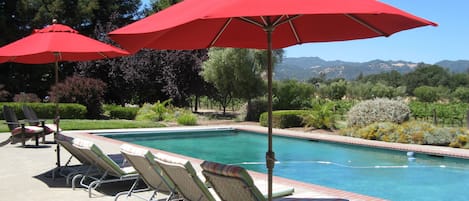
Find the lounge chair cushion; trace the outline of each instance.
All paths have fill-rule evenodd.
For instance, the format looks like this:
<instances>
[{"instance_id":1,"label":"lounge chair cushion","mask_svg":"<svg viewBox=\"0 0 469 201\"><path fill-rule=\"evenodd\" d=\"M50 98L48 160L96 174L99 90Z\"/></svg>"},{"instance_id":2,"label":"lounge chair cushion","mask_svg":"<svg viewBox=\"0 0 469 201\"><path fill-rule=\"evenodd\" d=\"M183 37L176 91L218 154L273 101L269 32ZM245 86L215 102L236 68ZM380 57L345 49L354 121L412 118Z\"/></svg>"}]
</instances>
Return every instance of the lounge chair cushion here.
<instances>
[{"instance_id":1,"label":"lounge chair cushion","mask_svg":"<svg viewBox=\"0 0 469 201\"><path fill-rule=\"evenodd\" d=\"M153 153L152 153L147 149L141 148L133 145L127 144L123 144L120 148L123 155L127 157L137 171L141 174L142 178L150 187L163 192L168 192L173 191L170 189L174 189L174 185L172 182L156 163L154 157Z\"/></svg>"},{"instance_id":2,"label":"lounge chair cushion","mask_svg":"<svg viewBox=\"0 0 469 201\"><path fill-rule=\"evenodd\" d=\"M196 170L193 167L189 160L184 159L176 157L171 156L166 154L161 153L157 153L156 155L155 153L155 158L159 160L160 161L170 164L176 164L181 166L185 168L189 174L194 175L192 176L197 176Z\"/></svg>"},{"instance_id":3,"label":"lounge chair cushion","mask_svg":"<svg viewBox=\"0 0 469 201\"><path fill-rule=\"evenodd\" d=\"M267 183L263 181L258 181L254 182L252 178L244 168L238 166L230 165L226 165L214 162L204 161L201 165L204 174L207 178L208 181L214 185L213 181L214 182L218 183L221 193L226 193L226 195L219 195L223 197L228 200L240 195L242 189L249 189L251 195L250 197L255 199L245 199L248 200L265 200L267 196L266 191L260 191L259 186L262 190L267 189ZM277 184L274 184L273 198L281 197L292 194L294 192L294 188L289 187ZM236 181L233 186L225 185L228 181L229 182L228 178L231 178L232 181ZM243 186L235 191L235 183L242 185ZM223 180L215 181L217 178ZM225 184L220 185L221 183L225 183ZM217 190L216 186L213 187ZM209 177L213 177L210 180ZM226 182L223 182L224 179Z\"/></svg>"},{"instance_id":4,"label":"lounge chair cushion","mask_svg":"<svg viewBox=\"0 0 469 201\"><path fill-rule=\"evenodd\" d=\"M202 169L204 170L215 174L229 176L238 178L244 181L248 184L250 185L254 185L254 183L251 177L244 168L238 166L232 165L226 165L218 163L206 161L204 161L201 165Z\"/></svg>"},{"instance_id":5,"label":"lounge chair cushion","mask_svg":"<svg viewBox=\"0 0 469 201\"><path fill-rule=\"evenodd\" d=\"M104 169L111 172L108 173L115 175L113 176L120 176L128 174L135 173L135 169L132 167L128 167L122 168L114 161L102 152L100 148L96 146L93 142L86 140L78 138L73 139L73 145L79 147L79 148L89 150L94 153L95 156L100 158L93 159L97 162L101 164L102 168L106 168ZM92 158L94 156L87 155Z\"/></svg>"},{"instance_id":6,"label":"lounge chair cushion","mask_svg":"<svg viewBox=\"0 0 469 201\"><path fill-rule=\"evenodd\" d=\"M213 201L215 201L215 199L209 191L205 185L200 179L190 161L185 159L161 153L157 153L155 156L155 160L168 175L176 185L181 194L188 200Z\"/></svg>"},{"instance_id":7,"label":"lounge chair cushion","mask_svg":"<svg viewBox=\"0 0 469 201\"><path fill-rule=\"evenodd\" d=\"M74 138L72 137L61 134L58 134L56 138L57 138L57 140L63 141L71 143L73 143Z\"/></svg>"},{"instance_id":8,"label":"lounge chair cushion","mask_svg":"<svg viewBox=\"0 0 469 201\"><path fill-rule=\"evenodd\" d=\"M46 133L50 133L57 132L57 125L55 124L45 124ZM59 128L59 132L63 130Z\"/></svg>"},{"instance_id":9,"label":"lounge chair cushion","mask_svg":"<svg viewBox=\"0 0 469 201\"><path fill-rule=\"evenodd\" d=\"M32 126L25 126L25 134L38 134L43 132L43 128L42 127ZM22 129L21 127L18 127L14 128L11 132L13 136L17 135L22 133Z\"/></svg>"},{"instance_id":10,"label":"lounge chair cushion","mask_svg":"<svg viewBox=\"0 0 469 201\"><path fill-rule=\"evenodd\" d=\"M129 144L124 144L119 148L123 151L125 151L125 153L137 156L145 157L144 156L149 153L149 150L134 146L133 146Z\"/></svg>"}]
</instances>

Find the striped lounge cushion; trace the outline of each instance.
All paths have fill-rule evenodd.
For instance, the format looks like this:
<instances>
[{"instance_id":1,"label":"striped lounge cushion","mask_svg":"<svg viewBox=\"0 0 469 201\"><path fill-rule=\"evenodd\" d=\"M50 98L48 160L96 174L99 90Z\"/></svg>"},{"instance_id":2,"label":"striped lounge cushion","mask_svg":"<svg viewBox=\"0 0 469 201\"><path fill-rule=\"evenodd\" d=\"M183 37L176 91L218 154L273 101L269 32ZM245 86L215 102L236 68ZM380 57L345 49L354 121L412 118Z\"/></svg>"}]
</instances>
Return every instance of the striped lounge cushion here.
<instances>
[{"instance_id":1,"label":"striped lounge cushion","mask_svg":"<svg viewBox=\"0 0 469 201\"><path fill-rule=\"evenodd\" d=\"M42 127L30 126L25 126L25 134L38 134L43 132L43 128ZM13 129L11 132L13 136L20 134L23 132L21 127L16 127L18 128Z\"/></svg>"},{"instance_id":2,"label":"striped lounge cushion","mask_svg":"<svg viewBox=\"0 0 469 201\"><path fill-rule=\"evenodd\" d=\"M214 162L204 161L201 165L202 169L205 171L215 174L227 176L234 177L241 179L249 185L254 185L254 183L251 177L244 168L238 166L232 165L227 165Z\"/></svg>"}]
</instances>

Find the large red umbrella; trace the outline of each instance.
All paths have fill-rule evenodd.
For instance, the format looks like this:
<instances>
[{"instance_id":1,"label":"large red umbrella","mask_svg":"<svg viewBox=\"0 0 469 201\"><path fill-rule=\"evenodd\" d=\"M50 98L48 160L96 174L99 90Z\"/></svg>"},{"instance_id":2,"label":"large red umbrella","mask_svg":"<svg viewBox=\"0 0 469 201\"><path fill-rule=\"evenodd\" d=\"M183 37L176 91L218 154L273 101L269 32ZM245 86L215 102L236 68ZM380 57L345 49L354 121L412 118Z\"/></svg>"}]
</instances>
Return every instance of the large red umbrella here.
<instances>
[{"instance_id":1,"label":"large red umbrella","mask_svg":"<svg viewBox=\"0 0 469 201\"><path fill-rule=\"evenodd\" d=\"M272 184L272 174L275 158L272 148L272 64L271 53L272 49L288 47L292 45L313 42L343 41L383 36L387 37L400 31L428 25L436 26L436 24L375 0L222 0L184 0L184 1L153 15L116 30L110 33L111 38L130 51L137 51L142 48L165 49L196 49L212 47L227 47L268 49L268 133L269 143L266 158L268 171L269 193L269 200L271 200Z\"/></svg>"},{"instance_id":2,"label":"large red umbrella","mask_svg":"<svg viewBox=\"0 0 469 201\"><path fill-rule=\"evenodd\" d=\"M36 29L32 34L28 36L6 45L0 48L0 63L9 62L32 64L38 64L55 63L55 83L58 84L58 63L64 61L85 61L110 58L128 55L129 52L81 35L75 30L65 25L55 23L42 29ZM59 145L57 145L57 165L60 166L60 160ZM57 106L56 117L56 123L58 124L59 118Z\"/></svg>"}]
</instances>

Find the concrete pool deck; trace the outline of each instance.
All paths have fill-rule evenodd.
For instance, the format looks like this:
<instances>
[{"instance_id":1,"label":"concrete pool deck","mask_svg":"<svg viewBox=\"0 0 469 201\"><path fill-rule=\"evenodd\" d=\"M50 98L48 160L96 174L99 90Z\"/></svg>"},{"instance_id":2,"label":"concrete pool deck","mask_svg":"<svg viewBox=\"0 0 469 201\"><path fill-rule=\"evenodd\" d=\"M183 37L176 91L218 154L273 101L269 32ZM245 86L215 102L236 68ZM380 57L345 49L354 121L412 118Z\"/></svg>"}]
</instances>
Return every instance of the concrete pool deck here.
<instances>
[{"instance_id":1,"label":"concrete pool deck","mask_svg":"<svg viewBox=\"0 0 469 201\"><path fill-rule=\"evenodd\" d=\"M88 198L88 194L82 189L72 190L70 186L66 186L63 178L51 179L49 173L55 166L56 159L55 144L46 144L37 148L23 148L20 144L10 145L10 144L0 148L0 157L2 165L0 169L0 192L2 196L2 200L75 200L79 201L84 200L114 200L113 196L116 192L130 188L130 183L116 184L118 185L110 184L103 186L92 198ZM292 136L311 139L352 144L358 144L376 147L382 147L406 151L415 151L430 154L452 156L469 159L469 150L417 145L410 145L372 141L327 134L322 134L318 132L305 132L288 130L274 129L275 134ZM305 183L277 177L275 177L273 182L295 187L295 193L287 200L291 201L295 200L316 201L325 200L330 201L342 198L355 201L377 201L381 199ZM119 148L122 142L100 136L86 134L90 131L64 131L63 134L76 137L92 140L107 153L119 153ZM237 129L261 132L266 132L267 128L253 125L221 125L215 127L232 127ZM250 173L255 180L265 180L267 175L250 171ZM61 148L61 161L63 165L70 155L67 151ZM192 158L188 158L199 172L200 170L199 164L203 161ZM0 141L7 139L10 135L8 132L0 135ZM48 136L47 140L52 142L52 136ZM150 130L148 129L131 129L134 130ZM129 200L139 200L141 199L131 198ZM27 142L32 146L33 142ZM126 200L124 197L118 200ZM76 164L76 160L71 161ZM119 131L117 130L107 130L110 131Z\"/></svg>"}]
</instances>

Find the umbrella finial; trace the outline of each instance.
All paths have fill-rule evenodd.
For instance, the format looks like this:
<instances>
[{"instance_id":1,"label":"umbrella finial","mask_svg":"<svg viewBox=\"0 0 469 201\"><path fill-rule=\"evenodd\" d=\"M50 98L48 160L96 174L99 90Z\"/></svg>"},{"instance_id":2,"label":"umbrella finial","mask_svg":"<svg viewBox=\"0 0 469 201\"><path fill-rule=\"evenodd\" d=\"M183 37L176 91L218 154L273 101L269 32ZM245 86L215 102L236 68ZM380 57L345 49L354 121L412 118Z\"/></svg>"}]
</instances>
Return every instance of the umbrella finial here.
<instances>
[{"instance_id":1,"label":"umbrella finial","mask_svg":"<svg viewBox=\"0 0 469 201\"><path fill-rule=\"evenodd\" d=\"M52 24L57 24L57 22L58 24L57 19L53 18L55 19L52 19Z\"/></svg>"}]
</instances>

